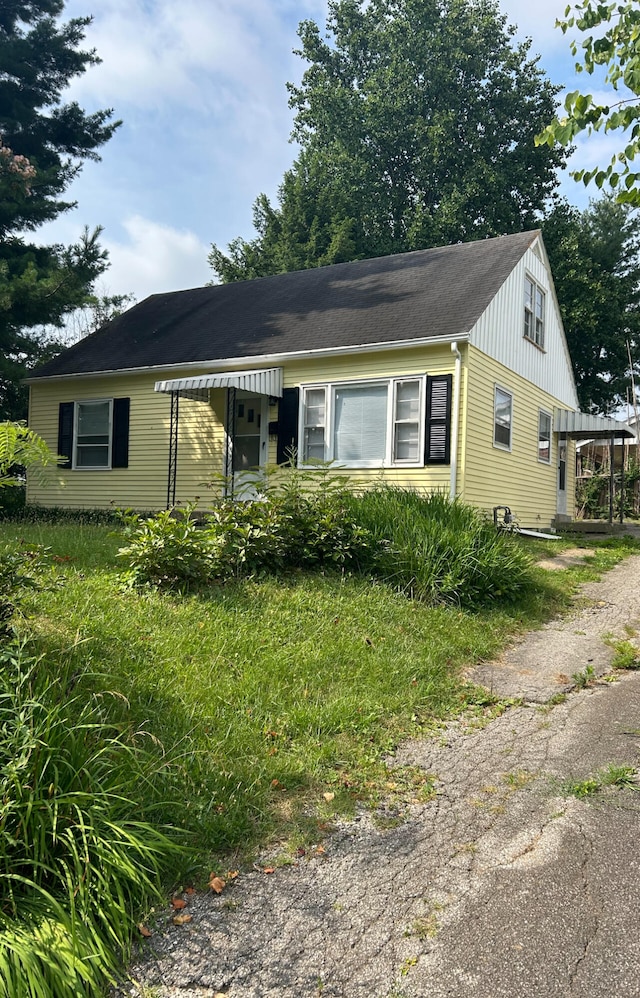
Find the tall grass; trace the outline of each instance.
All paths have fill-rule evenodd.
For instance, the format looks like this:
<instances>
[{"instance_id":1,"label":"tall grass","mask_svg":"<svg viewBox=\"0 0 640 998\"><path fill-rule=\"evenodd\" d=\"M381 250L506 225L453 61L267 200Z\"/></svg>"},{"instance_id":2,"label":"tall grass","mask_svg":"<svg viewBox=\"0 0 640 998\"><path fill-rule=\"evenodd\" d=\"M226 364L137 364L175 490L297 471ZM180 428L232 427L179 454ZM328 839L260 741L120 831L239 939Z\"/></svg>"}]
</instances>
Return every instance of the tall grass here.
<instances>
[{"instance_id":1,"label":"tall grass","mask_svg":"<svg viewBox=\"0 0 640 998\"><path fill-rule=\"evenodd\" d=\"M15 998L63 998L100 994L107 983L114 980L122 958L128 951L140 905L159 895L161 874L177 850L164 831L137 819L136 793L147 777L145 753L106 722L94 700L69 697L69 683L49 678L41 662L26 654L24 648L13 642L0 651L0 993Z\"/></svg>"},{"instance_id":2,"label":"tall grass","mask_svg":"<svg viewBox=\"0 0 640 998\"><path fill-rule=\"evenodd\" d=\"M470 608L516 600L532 585L530 559L513 538L498 532L478 509L458 501L450 501L444 494L437 492L425 496L413 491L390 486L382 486L353 497L352 514L377 542L372 548L375 553L371 569L380 577L422 601L451 603Z\"/></svg>"}]
</instances>

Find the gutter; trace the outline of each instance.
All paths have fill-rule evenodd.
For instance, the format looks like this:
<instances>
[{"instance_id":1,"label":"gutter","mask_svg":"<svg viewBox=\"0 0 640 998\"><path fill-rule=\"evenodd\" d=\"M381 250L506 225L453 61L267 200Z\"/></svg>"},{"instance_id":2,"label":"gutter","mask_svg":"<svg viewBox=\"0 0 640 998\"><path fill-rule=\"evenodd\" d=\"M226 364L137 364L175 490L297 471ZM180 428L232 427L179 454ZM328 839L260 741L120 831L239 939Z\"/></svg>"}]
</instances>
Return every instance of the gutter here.
<instances>
[{"instance_id":1,"label":"gutter","mask_svg":"<svg viewBox=\"0 0 640 998\"><path fill-rule=\"evenodd\" d=\"M456 498L457 490L457 471L458 449L459 423L460 391L462 368L462 356L458 348L458 342L454 340L451 344L451 350L455 355L455 366L453 382L452 421L450 463L450 496L451 502Z\"/></svg>"}]
</instances>

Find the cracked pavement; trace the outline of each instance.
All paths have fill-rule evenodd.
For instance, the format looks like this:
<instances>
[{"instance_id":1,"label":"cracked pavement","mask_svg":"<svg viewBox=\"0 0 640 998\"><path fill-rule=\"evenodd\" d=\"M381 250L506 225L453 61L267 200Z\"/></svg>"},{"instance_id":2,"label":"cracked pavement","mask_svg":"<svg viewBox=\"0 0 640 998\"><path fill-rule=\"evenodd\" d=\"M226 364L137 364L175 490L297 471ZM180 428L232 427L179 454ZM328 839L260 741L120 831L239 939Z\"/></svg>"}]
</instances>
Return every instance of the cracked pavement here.
<instances>
[{"instance_id":1,"label":"cracked pavement","mask_svg":"<svg viewBox=\"0 0 640 998\"><path fill-rule=\"evenodd\" d=\"M619 673L616 683L603 682L571 693L555 706L547 701L571 685L571 675L591 664L596 674L608 671L613 652L602 638L611 632L626 638L625 626L640 626L640 556L634 556L582 590L587 605L519 641L499 662L479 667L472 675L501 695L520 696L524 701L478 729L451 722L437 737L403 744L388 765L418 765L435 777L437 794L429 803L411 805L397 825L385 828L368 812L341 826L324 844L325 852L303 857L269 876L257 871L242 875L220 896L197 894L188 899L192 922L179 927L168 922L145 944L129 971L133 984L120 993L167 998L401 998L633 998L640 995L640 862L638 847L640 789L612 787L584 800L567 794L566 782L584 779L611 765L637 767L640 761L640 672Z\"/></svg>"}]
</instances>

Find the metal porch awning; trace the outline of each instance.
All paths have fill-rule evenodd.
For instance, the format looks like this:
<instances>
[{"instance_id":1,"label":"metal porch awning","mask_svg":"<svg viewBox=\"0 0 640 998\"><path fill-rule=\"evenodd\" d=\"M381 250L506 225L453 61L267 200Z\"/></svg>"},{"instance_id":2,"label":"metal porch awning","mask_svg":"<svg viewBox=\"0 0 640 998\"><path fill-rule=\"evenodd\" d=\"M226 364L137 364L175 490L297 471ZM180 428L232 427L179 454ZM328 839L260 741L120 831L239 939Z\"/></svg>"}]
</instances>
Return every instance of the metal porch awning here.
<instances>
[{"instance_id":1,"label":"metal porch awning","mask_svg":"<svg viewBox=\"0 0 640 998\"><path fill-rule=\"evenodd\" d=\"M199 401L208 401L208 393L210 388L233 388L259 395L281 398L283 394L283 368L262 369L234 372L220 372L156 382L154 388L155 392L176 393L181 397Z\"/></svg>"},{"instance_id":2,"label":"metal porch awning","mask_svg":"<svg viewBox=\"0 0 640 998\"><path fill-rule=\"evenodd\" d=\"M554 413L554 432L572 439L605 439L634 437L635 433L627 423L612 418L583 413L576 411L555 408Z\"/></svg>"}]
</instances>

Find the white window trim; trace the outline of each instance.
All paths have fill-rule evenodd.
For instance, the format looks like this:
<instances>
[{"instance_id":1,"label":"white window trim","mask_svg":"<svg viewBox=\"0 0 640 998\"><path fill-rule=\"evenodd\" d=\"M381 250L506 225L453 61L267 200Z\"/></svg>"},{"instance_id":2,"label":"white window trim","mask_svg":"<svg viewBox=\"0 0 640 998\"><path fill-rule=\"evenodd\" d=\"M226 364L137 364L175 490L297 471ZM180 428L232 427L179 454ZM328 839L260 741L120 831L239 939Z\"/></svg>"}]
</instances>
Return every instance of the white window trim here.
<instances>
[{"instance_id":1,"label":"white window trim","mask_svg":"<svg viewBox=\"0 0 640 998\"><path fill-rule=\"evenodd\" d=\"M524 278L533 285L533 311L531 312L532 320L532 329L533 335L528 335L525 328L523 333L523 338L542 351L545 352L545 347L547 320L547 301L548 295L546 289L527 271ZM539 343L536 334L536 325L535 296L536 290L540 291L543 296L543 305L542 328L541 340ZM527 313L526 300L523 295L524 312Z\"/></svg>"},{"instance_id":2,"label":"white window trim","mask_svg":"<svg viewBox=\"0 0 640 998\"><path fill-rule=\"evenodd\" d=\"M502 386L496 383L494 385L494 399L493 424L493 447L505 452L511 452L513 443L514 419L514 393ZM509 444L508 446L497 441L496 438L497 394L498 390L509 396L511 401L510 410L510 425Z\"/></svg>"},{"instance_id":3,"label":"white window trim","mask_svg":"<svg viewBox=\"0 0 640 998\"><path fill-rule=\"evenodd\" d=\"M72 470L81 472L88 471L94 472L99 471L112 471L113 420L113 398L92 398L90 399L78 399L74 401L73 439L72 444ZM98 466L78 465L77 460L77 448L79 405L94 403L103 403L108 401L109 407L108 450L108 457L107 464Z\"/></svg>"},{"instance_id":4,"label":"white window trim","mask_svg":"<svg viewBox=\"0 0 640 998\"><path fill-rule=\"evenodd\" d=\"M538 438L537 442L538 458L539 463L546 465L551 465L551 455L553 436L553 417L550 412L541 408L538 412ZM549 418L549 457L546 459L540 457L540 418L543 414Z\"/></svg>"},{"instance_id":5,"label":"white window trim","mask_svg":"<svg viewBox=\"0 0 640 998\"><path fill-rule=\"evenodd\" d=\"M334 438L335 392L339 388L364 387L382 385L387 387L387 429L385 455L382 460L372 461L351 461L347 464L340 462L339 466L352 469L383 468L424 468L426 405L426 374L409 374L384 378L360 379L308 383L300 386L301 403L299 409L299 447L298 466L312 469L317 466L311 461L305 460L304 450L305 446L304 433L305 429L306 391L325 390L325 461L334 461ZM394 438L396 385L408 381L418 381L420 388L418 427L419 432L418 445L418 461L393 460Z\"/></svg>"}]
</instances>

